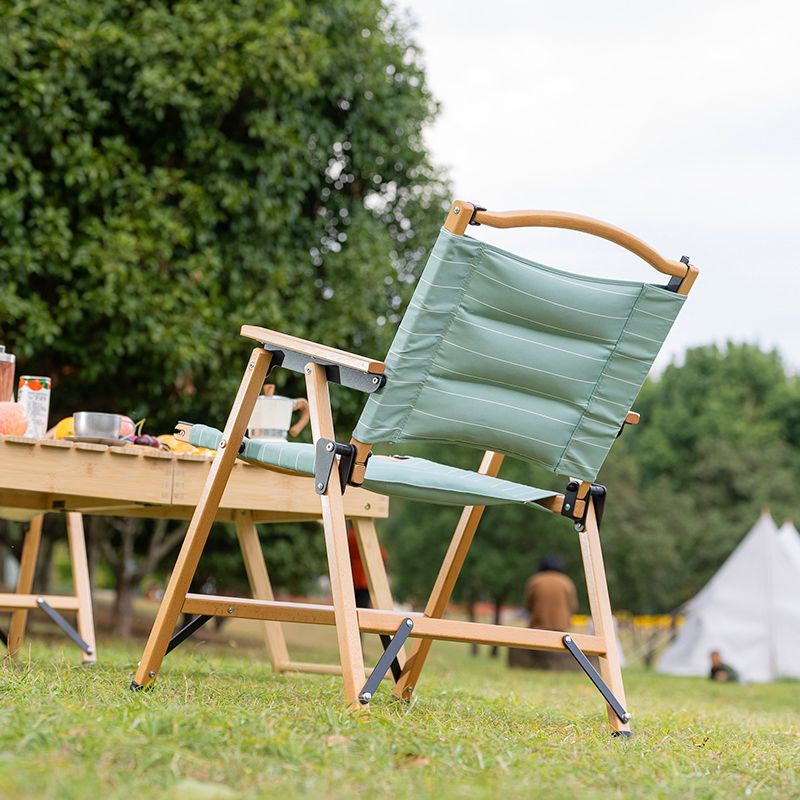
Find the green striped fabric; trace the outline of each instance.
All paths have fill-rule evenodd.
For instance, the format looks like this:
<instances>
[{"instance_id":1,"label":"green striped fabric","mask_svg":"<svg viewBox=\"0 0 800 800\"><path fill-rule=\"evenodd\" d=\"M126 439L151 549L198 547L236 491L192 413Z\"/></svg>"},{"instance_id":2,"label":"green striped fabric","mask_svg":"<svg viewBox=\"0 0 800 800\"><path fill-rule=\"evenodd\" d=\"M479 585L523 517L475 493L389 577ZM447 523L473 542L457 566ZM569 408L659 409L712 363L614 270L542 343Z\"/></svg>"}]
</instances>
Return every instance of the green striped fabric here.
<instances>
[{"instance_id":1,"label":"green striped fabric","mask_svg":"<svg viewBox=\"0 0 800 800\"><path fill-rule=\"evenodd\" d=\"M529 460L562 475L594 480L685 299L660 285L601 279L556 270L521 258L489 244L442 230L386 358L386 385L369 397L353 436L366 443L426 440L453 443L488 449Z\"/></svg>"},{"instance_id":2,"label":"green striped fabric","mask_svg":"<svg viewBox=\"0 0 800 800\"><path fill-rule=\"evenodd\" d=\"M536 502L556 496L554 492L543 490L413 457L392 457L373 455L368 461L364 487L382 494L447 505L494 505L514 503L539 507ZM255 439L246 439L240 456L244 459L307 475L314 475L315 450L313 445L300 443ZM190 429L189 442L195 446L216 449L223 433L215 428L203 425L195 425Z\"/></svg>"}]
</instances>

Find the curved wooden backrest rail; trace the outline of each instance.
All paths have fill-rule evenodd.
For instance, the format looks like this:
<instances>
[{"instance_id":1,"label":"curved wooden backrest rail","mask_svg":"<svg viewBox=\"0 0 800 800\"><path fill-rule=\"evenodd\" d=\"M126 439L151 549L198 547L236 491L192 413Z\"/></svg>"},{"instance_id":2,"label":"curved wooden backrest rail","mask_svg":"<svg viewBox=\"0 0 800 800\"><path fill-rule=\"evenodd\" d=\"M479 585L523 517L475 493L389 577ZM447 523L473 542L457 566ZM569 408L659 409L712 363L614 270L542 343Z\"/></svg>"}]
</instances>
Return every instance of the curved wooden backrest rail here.
<instances>
[{"instance_id":1,"label":"curved wooden backrest rail","mask_svg":"<svg viewBox=\"0 0 800 800\"><path fill-rule=\"evenodd\" d=\"M564 212L532 210L497 212L480 209L476 211L473 204L456 200L451 207L445 226L449 231L462 235L470 221L498 228L533 227L543 227L567 229L594 235L612 242L628 250L641 258L661 273L682 279L682 284L678 293L687 294L698 272L696 267L665 258L650 246L632 234L608 223L588 217Z\"/></svg>"}]
</instances>

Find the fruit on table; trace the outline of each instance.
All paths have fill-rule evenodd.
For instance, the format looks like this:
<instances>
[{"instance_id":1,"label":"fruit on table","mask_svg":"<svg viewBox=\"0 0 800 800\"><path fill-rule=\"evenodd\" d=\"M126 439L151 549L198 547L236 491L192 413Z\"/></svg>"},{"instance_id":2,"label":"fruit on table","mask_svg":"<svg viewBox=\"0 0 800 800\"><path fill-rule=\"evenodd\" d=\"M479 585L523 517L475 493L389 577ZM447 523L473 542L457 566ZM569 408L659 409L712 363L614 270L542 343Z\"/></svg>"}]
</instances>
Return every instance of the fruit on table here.
<instances>
[{"instance_id":1,"label":"fruit on table","mask_svg":"<svg viewBox=\"0 0 800 800\"><path fill-rule=\"evenodd\" d=\"M158 448L161 449L161 442L156 437L146 434L139 434L141 435L133 436L131 440L133 444Z\"/></svg>"},{"instance_id":2,"label":"fruit on table","mask_svg":"<svg viewBox=\"0 0 800 800\"><path fill-rule=\"evenodd\" d=\"M18 403L5 401L0 403L0 435L10 435L23 436L27 430L28 420L24 410Z\"/></svg>"},{"instance_id":3,"label":"fruit on table","mask_svg":"<svg viewBox=\"0 0 800 800\"><path fill-rule=\"evenodd\" d=\"M55 426L53 430L53 437L56 439L62 439L68 437L75 437L74 426L74 421L72 415L59 421Z\"/></svg>"},{"instance_id":4,"label":"fruit on table","mask_svg":"<svg viewBox=\"0 0 800 800\"><path fill-rule=\"evenodd\" d=\"M159 441L172 451L180 453L189 453L199 455L213 455L215 451L206 448L194 446L184 440L179 439L171 434L166 435L161 435L158 437Z\"/></svg>"}]
</instances>

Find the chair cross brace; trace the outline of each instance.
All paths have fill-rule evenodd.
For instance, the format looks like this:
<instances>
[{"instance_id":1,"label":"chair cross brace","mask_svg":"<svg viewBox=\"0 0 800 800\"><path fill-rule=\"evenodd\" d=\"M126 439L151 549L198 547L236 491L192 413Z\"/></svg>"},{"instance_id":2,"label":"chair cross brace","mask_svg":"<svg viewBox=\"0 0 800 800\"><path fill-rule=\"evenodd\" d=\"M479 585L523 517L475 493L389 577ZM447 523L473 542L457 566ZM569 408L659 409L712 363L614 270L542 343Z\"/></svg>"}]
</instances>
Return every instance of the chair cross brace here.
<instances>
[{"instance_id":1,"label":"chair cross brace","mask_svg":"<svg viewBox=\"0 0 800 800\"><path fill-rule=\"evenodd\" d=\"M399 652L413 628L413 620L405 617L398 629L387 645L383 636L381 638L385 648L383 653L358 696L359 701L363 706L369 703L387 672L391 668L395 679L399 678L401 670L396 658Z\"/></svg>"},{"instance_id":2,"label":"chair cross brace","mask_svg":"<svg viewBox=\"0 0 800 800\"><path fill-rule=\"evenodd\" d=\"M85 641L68 621L42 597L38 597L36 601L38 607L84 652L88 655L92 655L95 649Z\"/></svg>"},{"instance_id":3,"label":"chair cross brace","mask_svg":"<svg viewBox=\"0 0 800 800\"><path fill-rule=\"evenodd\" d=\"M575 659L581 668L590 679L601 694L620 721L625 724L631 720L631 714L625 710L603 679L569 634L565 634L562 640L566 648Z\"/></svg>"},{"instance_id":4,"label":"chair cross brace","mask_svg":"<svg viewBox=\"0 0 800 800\"><path fill-rule=\"evenodd\" d=\"M209 615L198 615L191 620L188 624L175 633L170 640L164 655L168 654L209 621L212 617Z\"/></svg>"},{"instance_id":5,"label":"chair cross brace","mask_svg":"<svg viewBox=\"0 0 800 800\"><path fill-rule=\"evenodd\" d=\"M342 494L350 482L356 461L357 453L355 446L348 444L342 444L326 438L319 438L315 446L315 471L314 480L316 493L320 495L325 494L332 471L338 454L339 458L338 467Z\"/></svg>"}]
</instances>

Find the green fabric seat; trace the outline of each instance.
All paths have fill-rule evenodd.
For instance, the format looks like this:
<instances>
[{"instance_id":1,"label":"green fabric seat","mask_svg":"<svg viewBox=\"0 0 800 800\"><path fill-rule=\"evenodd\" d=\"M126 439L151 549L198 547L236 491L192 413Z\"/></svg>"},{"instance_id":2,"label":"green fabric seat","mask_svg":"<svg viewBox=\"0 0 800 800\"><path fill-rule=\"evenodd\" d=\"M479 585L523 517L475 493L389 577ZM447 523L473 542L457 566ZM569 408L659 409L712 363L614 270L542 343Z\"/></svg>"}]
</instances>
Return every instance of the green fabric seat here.
<instances>
[{"instance_id":1,"label":"green fabric seat","mask_svg":"<svg viewBox=\"0 0 800 800\"><path fill-rule=\"evenodd\" d=\"M556 493L413 457L393 457L373 455L368 462L364 487L381 494L447 505L496 505L512 503L537 506L537 501L552 498ZM310 476L314 474L315 450L313 445L308 444L246 438L240 455L243 459ZM212 427L194 424L189 433L190 444L216 450L223 433Z\"/></svg>"},{"instance_id":2,"label":"green fabric seat","mask_svg":"<svg viewBox=\"0 0 800 800\"><path fill-rule=\"evenodd\" d=\"M437 441L493 450L534 462L557 473L593 482L686 297L656 284L594 278L552 269L469 237L454 235L442 229L386 358L386 384L369 397L353 436L363 442Z\"/></svg>"}]
</instances>

